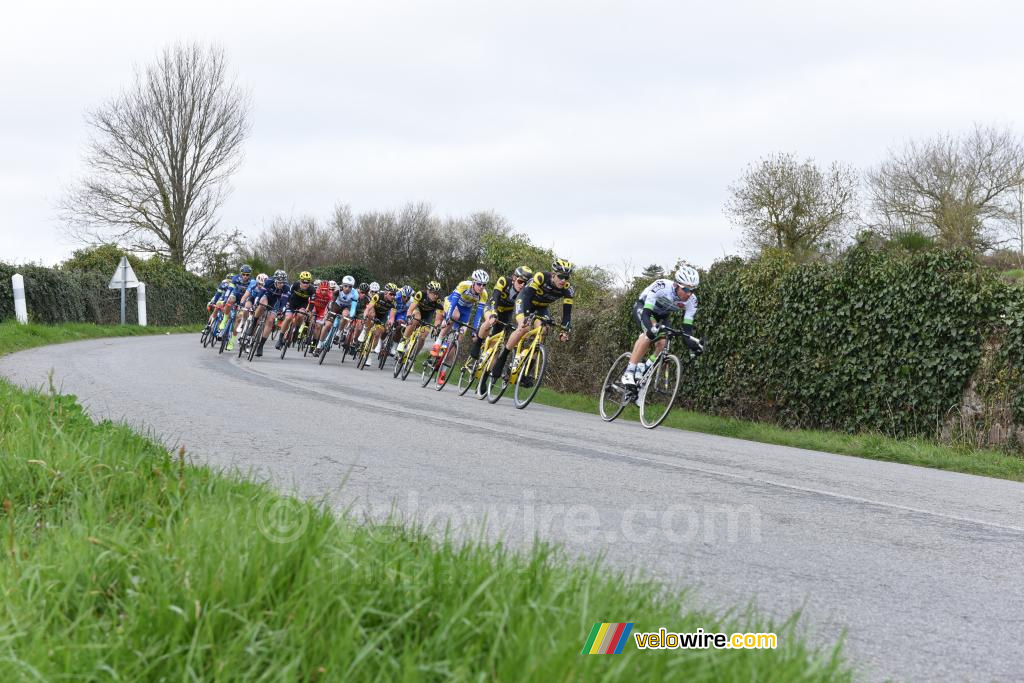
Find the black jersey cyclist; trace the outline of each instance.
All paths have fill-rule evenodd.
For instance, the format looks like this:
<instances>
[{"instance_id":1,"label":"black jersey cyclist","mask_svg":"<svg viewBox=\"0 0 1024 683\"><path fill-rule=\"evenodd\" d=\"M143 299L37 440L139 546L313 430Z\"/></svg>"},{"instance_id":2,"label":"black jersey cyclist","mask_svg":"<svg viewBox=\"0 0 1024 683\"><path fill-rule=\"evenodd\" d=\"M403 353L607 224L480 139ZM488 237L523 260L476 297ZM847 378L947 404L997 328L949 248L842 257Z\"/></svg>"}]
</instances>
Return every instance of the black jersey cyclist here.
<instances>
[{"instance_id":1,"label":"black jersey cyclist","mask_svg":"<svg viewBox=\"0 0 1024 683\"><path fill-rule=\"evenodd\" d=\"M559 339L564 342L568 339L567 331L571 326L571 316L573 304L574 291L569 282L575 266L570 261L563 259L555 259L552 263L550 272L536 272L528 285L523 288L516 297L514 311L517 327L510 335L490 374L495 378L500 377L504 370L507 359L520 340L528 331L526 317L534 313L548 317L548 307L559 299L563 300L562 323L567 330L560 332Z\"/></svg>"},{"instance_id":2,"label":"black jersey cyclist","mask_svg":"<svg viewBox=\"0 0 1024 683\"><path fill-rule=\"evenodd\" d=\"M534 275L533 270L527 266L519 266L510 277L500 276L496 282L489 300L486 313L470 350L470 357L475 359L479 358L482 344L489 334L495 334L504 328L511 328L514 314L515 304L517 297ZM498 321L501 325L494 325Z\"/></svg>"},{"instance_id":3,"label":"black jersey cyclist","mask_svg":"<svg viewBox=\"0 0 1024 683\"><path fill-rule=\"evenodd\" d=\"M407 344L418 327L423 323L432 324L436 326L440 325L444 312L444 299L441 295L442 287L441 283L437 281L430 281L425 290L417 291L413 296L407 314L407 324L403 338L397 349L397 353L404 353Z\"/></svg>"},{"instance_id":4,"label":"black jersey cyclist","mask_svg":"<svg viewBox=\"0 0 1024 683\"><path fill-rule=\"evenodd\" d=\"M312 275L307 271L302 271L297 281L292 284L289 294L284 323L279 337L275 347L280 350L284 345L291 327L300 316L302 312L308 312L312 305L312 297L315 292Z\"/></svg>"}]
</instances>

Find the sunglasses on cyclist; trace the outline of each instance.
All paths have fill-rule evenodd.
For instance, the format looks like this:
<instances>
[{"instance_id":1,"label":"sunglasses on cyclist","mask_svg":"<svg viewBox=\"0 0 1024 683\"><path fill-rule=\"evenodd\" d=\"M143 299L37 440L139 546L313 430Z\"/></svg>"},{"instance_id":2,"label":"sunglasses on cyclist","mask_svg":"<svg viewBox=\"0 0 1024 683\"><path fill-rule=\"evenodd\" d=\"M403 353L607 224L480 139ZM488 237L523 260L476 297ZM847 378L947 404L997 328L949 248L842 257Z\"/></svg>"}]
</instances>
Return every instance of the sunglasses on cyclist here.
<instances>
[{"instance_id":1,"label":"sunglasses on cyclist","mask_svg":"<svg viewBox=\"0 0 1024 683\"><path fill-rule=\"evenodd\" d=\"M311 280L300 280L300 284L304 284L307 285L311 284Z\"/></svg>"},{"instance_id":2,"label":"sunglasses on cyclist","mask_svg":"<svg viewBox=\"0 0 1024 683\"><path fill-rule=\"evenodd\" d=\"M681 286L681 290L685 293L689 294L694 292L695 290L694 289L689 287Z\"/></svg>"}]
</instances>

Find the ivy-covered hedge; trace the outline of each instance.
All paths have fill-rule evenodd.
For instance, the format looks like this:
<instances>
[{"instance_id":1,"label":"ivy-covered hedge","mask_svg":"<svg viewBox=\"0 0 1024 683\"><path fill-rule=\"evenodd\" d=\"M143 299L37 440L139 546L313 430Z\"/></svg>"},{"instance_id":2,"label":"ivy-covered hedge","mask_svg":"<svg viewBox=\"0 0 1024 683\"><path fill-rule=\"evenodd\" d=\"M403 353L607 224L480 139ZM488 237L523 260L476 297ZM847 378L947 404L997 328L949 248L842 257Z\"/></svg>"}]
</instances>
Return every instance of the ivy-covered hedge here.
<instances>
[{"instance_id":1,"label":"ivy-covered hedge","mask_svg":"<svg viewBox=\"0 0 1024 683\"><path fill-rule=\"evenodd\" d=\"M919 435L961 439L968 431L973 444L1015 442L1016 425L1024 424L1024 287L1003 282L992 269L979 265L970 253L952 251L913 252L856 247L834 261L798 265L785 255L772 255L749 262L734 258L718 261L702 278L696 327L708 350L698 363L686 362L681 404L694 410L797 427L879 432L896 436ZM647 282L637 281L625 294L596 311L581 311L570 349L552 342L553 380L563 389L596 392L611 359L631 346L639 331L631 317L631 305Z\"/></svg>"},{"instance_id":2,"label":"ivy-covered hedge","mask_svg":"<svg viewBox=\"0 0 1024 683\"><path fill-rule=\"evenodd\" d=\"M59 268L36 266L13 266L0 263L0 320L15 317L11 277L16 272L24 276L27 307L30 320L41 323L90 322L101 324L116 324L120 322L120 291L107 289L111 275L119 262L121 253L114 248L102 247L79 252ZM205 318L205 305L214 290L214 284L157 257L146 260L129 257L134 271L147 288L147 322L151 325L180 325L204 322ZM126 323L137 323L137 307L136 290L128 289L126 299Z\"/></svg>"},{"instance_id":3,"label":"ivy-covered hedge","mask_svg":"<svg viewBox=\"0 0 1024 683\"><path fill-rule=\"evenodd\" d=\"M978 266L969 253L936 251L914 253L856 248L834 263L794 265L781 258L767 258L750 265L719 264L709 273L701 293L700 330L707 338L710 353L694 366L687 389L690 404L698 409L775 421L785 425L857 431L872 430L894 435L935 434L960 402L967 382L978 366L984 342L996 328L1005 288L991 270Z\"/></svg>"}]
</instances>

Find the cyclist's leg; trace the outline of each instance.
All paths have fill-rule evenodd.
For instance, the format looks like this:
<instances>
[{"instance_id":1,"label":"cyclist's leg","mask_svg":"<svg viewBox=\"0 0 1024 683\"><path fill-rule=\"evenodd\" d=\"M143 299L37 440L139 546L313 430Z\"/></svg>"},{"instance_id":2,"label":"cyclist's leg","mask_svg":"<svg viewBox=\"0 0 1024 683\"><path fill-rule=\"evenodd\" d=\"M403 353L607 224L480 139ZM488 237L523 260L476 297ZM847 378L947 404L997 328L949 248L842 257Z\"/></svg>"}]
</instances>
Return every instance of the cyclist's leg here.
<instances>
[{"instance_id":1,"label":"cyclist's leg","mask_svg":"<svg viewBox=\"0 0 1024 683\"><path fill-rule=\"evenodd\" d=\"M479 359L482 345L492 329L496 327L495 322L498 318L497 313L488 313L485 317L486 319L480 324L477 332L473 339L473 343L470 350L470 357L474 359Z\"/></svg>"},{"instance_id":2,"label":"cyclist's leg","mask_svg":"<svg viewBox=\"0 0 1024 683\"><path fill-rule=\"evenodd\" d=\"M444 322L432 348L431 352L431 356L435 356L439 353L442 340L446 337L453 325L468 317L468 308L449 302L452 305L446 306L447 310L444 317Z\"/></svg>"},{"instance_id":3,"label":"cyclist's leg","mask_svg":"<svg viewBox=\"0 0 1024 683\"><path fill-rule=\"evenodd\" d=\"M219 331L223 331L227 326L230 315L231 307L235 301L234 295L232 293L222 304L222 315L221 322L219 326Z\"/></svg>"},{"instance_id":4,"label":"cyclist's leg","mask_svg":"<svg viewBox=\"0 0 1024 683\"><path fill-rule=\"evenodd\" d=\"M403 353L406 349L412 336L420 324L422 314L417 310L413 315L409 316L399 344L397 350L398 353Z\"/></svg>"},{"instance_id":5,"label":"cyclist's leg","mask_svg":"<svg viewBox=\"0 0 1024 683\"><path fill-rule=\"evenodd\" d=\"M529 328L527 321L527 314L533 311L525 310L521 311L517 311L515 315L516 328L510 333L504 346L501 350L491 371L491 376L496 378L501 376L507 363L508 356L513 352L520 340L527 332Z\"/></svg>"}]
</instances>

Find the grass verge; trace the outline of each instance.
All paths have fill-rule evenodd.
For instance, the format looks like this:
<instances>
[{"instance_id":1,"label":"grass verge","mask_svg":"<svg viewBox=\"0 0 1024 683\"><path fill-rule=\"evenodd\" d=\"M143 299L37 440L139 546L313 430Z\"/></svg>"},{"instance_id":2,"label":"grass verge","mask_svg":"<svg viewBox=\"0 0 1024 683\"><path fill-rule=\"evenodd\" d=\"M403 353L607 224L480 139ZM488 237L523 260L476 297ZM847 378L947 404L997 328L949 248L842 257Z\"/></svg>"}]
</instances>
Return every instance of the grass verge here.
<instances>
[{"instance_id":1,"label":"grass verge","mask_svg":"<svg viewBox=\"0 0 1024 683\"><path fill-rule=\"evenodd\" d=\"M58 325L47 325L31 323L23 325L11 320L0 323L0 355L38 346L105 337L136 336L201 331L202 325L164 327L129 325L121 326L117 325L105 326L88 323L69 323Z\"/></svg>"},{"instance_id":2,"label":"grass verge","mask_svg":"<svg viewBox=\"0 0 1024 683\"><path fill-rule=\"evenodd\" d=\"M207 680L437 680L481 678L504 680L832 680L850 678L838 652L812 652L794 632L794 623L772 624L749 614L723 619L682 608L683 596L664 594L662 587L595 567L572 565L546 546L522 555L500 546L432 539L413 526L379 527L355 524L313 504L279 496L267 487L186 464L184 454L174 455L126 427L106 422L94 425L71 397L27 392L0 381L0 480L2 488L0 584L5 595L0 608L0 667L15 679L53 680L70 671L88 678ZM594 621L635 621L637 630L776 632L780 641L777 650L640 652L631 642L620 656L588 657L579 654Z\"/></svg>"},{"instance_id":3,"label":"grass verge","mask_svg":"<svg viewBox=\"0 0 1024 683\"><path fill-rule=\"evenodd\" d=\"M838 646L825 651L810 649L796 632L795 622L771 623L750 612L723 617L685 609L685 595L666 593L662 585L613 572L601 566L571 564L549 546L539 545L525 554L500 545L435 539L411 525L379 526L358 524L321 506L281 496L268 487L187 464L184 452L174 454L121 424L92 422L72 397L24 391L0 379L0 591L0 668L9 678L48 680L70 673L86 678L133 680L591 680L850 680ZM673 631L776 632L780 646L773 650L686 650L641 652L630 642L620 656L584 657L579 653L595 621L633 621L637 632L666 627ZM5 340L11 330L0 324L0 349L25 348L58 339L108 336L109 329L46 330Z\"/></svg>"},{"instance_id":4,"label":"grass verge","mask_svg":"<svg viewBox=\"0 0 1024 683\"><path fill-rule=\"evenodd\" d=\"M827 431L788 429L773 425L674 409L663 424L680 429L747 440L920 466L1024 482L1024 458L994 450L963 448L943 445L923 439L898 439L878 434L851 434ZM542 387L535 400L540 403L566 409L599 414L597 396L556 392ZM639 420L636 406L627 409L618 419Z\"/></svg>"}]
</instances>

